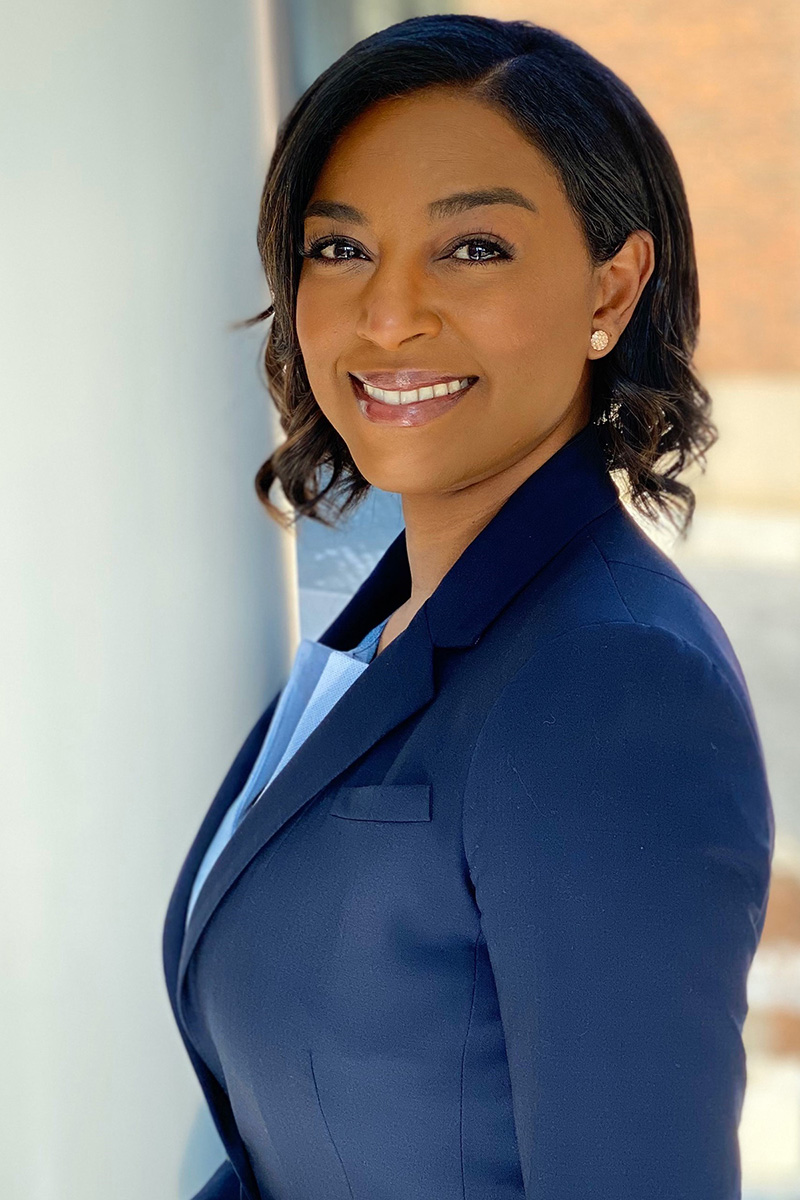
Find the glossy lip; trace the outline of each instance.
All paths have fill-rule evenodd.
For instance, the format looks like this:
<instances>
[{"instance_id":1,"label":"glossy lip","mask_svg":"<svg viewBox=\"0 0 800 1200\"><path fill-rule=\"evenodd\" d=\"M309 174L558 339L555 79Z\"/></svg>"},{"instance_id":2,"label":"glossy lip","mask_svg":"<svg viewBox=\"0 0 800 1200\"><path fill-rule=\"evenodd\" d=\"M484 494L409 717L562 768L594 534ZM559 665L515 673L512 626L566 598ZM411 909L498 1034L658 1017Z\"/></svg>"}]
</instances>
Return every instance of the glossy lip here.
<instances>
[{"instance_id":1,"label":"glossy lip","mask_svg":"<svg viewBox=\"0 0 800 1200\"><path fill-rule=\"evenodd\" d=\"M479 377L470 377L472 381L467 387L450 395L402 405L393 405L373 399L365 391L358 377L350 374L351 387L358 402L359 410L364 417L374 423L409 427L425 424L452 408L461 401L472 388Z\"/></svg>"},{"instance_id":2,"label":"glossy lip","mask_svg":"<svg viewBox=\"0 0 800 1200\"><path fill-rule=\"evenodd\" d=\"M475 377L466 373L461 375L443 374L435 374L430 371L409 368L393 371L352 372L356 378L372 386L383 389L396 391L409 390L445 383L464 378L474 379Z\"/></svg>"}]
</instances>

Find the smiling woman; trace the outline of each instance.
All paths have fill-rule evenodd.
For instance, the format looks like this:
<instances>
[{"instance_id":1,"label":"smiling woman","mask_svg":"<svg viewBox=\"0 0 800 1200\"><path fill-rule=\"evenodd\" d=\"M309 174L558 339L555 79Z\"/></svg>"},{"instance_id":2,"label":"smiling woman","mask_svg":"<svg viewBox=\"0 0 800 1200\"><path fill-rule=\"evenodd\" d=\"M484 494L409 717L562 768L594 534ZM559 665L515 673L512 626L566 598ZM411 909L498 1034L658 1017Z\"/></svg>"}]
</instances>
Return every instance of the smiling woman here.
<instances>
[{"instance_id":1,"label":"smiling woman","mask_svg":"<svg viewBox=\"0 0 800 1200\"><path fill-rule=\"evenodd\" d=\"M764 923L775 828L759 735L740 664L716 615L625 509L610 472L620 472L638 509L688 529L695 497L678 475L715 441L708 399L691 366L700 313L691 227L679 171L664 137L624 83L570 40L528 23L446 15L403 21L354 46L306 91L281 125L264 190L257 238L274 303L248 324L273 316L264 357L285 438L256 476L258 496L279 521L268 491L278 480L298 518L343 514L373 487L401 493L405 528L318 642L303 639L288 681L256 721L214 799L175 885L164 930L165 969L173 1010L229 1156L198 1200L741 1200L738 1125L746 1078L743 1040L747 976Z\"/></svg>"},{"instance_id":2,"label":"smiling woman","mask_svg":"<svg viewBox=\"0 0 800 1200\"><path fill-rule=\"evenodd\" d=\"M694 509L693 491L679 476L693 463L704 468L706 452L716 439L708 395L691 366L700 315L691 223L678 167L663 135L626 84L566 37L528 23L449 15L410 19L365 39L324 72L282 122L263 193L257 240L274 303L243 326L274 316L265 348L265 369L286 437L257 474L256 491L275 521L292 520L268 498L273 482L279 481L295 513L327 523L345 516L373 485L410 496L425 490L433 468L439 493L501 473L487 489L471 489L484 513L587 419L596 423L610 469L621 472L633 504L648 518L667 517L685 535ZM377 371L395 375L387 390L405 392L423 375L474 380L461 405L405 397L410 408L387 414L351 381ZM421 426L420 436L397 443L391 429ZM333 468L326 487L314 485L322 467Z\"/></svg>"},{"instance_id":3,"label":"smiling woman","mask_svg":"<svg viewBox=\"0 0 800 1200\"><path fill-rule=\"evenodd\" d=\"M473 528L478 514L497 507L523 478L589 419L589 365L586 354L593 321L610 326L623 324L652 268L652 238L637 234L617 257L614 272L604 272L605 290L593 281L584 243L566 198L543 157L498 111L454 88L436 86L373 105L341 134L319 175L305 218L306 244L296 303L297 332L309 383L322 410L344 439L360 473L374 485L403 495L407 523ZM369 400L356 388L361 405L354 407L348 376L380 371L401 402L390 409L384 396ZM447 398L409 396L403 408L403 389L413 389L412 374L470 382ZM390 425L425 430L389 439L383 431ZM382 427L373 435L363 416ZM337 216L322 215L333 201Z\"/></svg>"}]
</instances>

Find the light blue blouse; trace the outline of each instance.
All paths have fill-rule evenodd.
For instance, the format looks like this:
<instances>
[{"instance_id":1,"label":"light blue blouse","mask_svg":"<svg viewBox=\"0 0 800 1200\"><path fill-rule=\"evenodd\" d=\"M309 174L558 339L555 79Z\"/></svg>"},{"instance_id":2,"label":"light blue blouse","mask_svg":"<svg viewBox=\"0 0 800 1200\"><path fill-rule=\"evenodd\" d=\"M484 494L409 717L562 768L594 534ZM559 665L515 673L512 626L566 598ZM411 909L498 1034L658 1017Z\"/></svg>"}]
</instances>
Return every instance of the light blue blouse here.
<instances>
[{"instance_id":1,"label":"light blue blouse","mask_svg":"<svg viewBox=\"0 0 800 1200\"><path fill-rule=\"evenodd\" d=\"M227 811L206 851L195 878L186 913L187 924L198 894L214 863L249 807L260 795L339 699L374 658L380 636L389 617L369 632L354 649L347 651L336 650L311 639L302 639L297 649L290 674L277 705L260 751L245 785Z\"/></svg>"}]
</instances>

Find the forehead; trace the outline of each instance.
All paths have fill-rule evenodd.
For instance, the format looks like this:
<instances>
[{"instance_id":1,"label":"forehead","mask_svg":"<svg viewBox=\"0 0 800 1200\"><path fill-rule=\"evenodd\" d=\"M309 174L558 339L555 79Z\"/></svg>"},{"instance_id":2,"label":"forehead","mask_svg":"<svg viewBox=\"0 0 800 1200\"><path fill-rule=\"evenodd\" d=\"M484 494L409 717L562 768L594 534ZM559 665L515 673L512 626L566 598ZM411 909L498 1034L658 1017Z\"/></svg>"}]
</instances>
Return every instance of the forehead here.
<instances>
[{"instance_id":1,"label":"forehead","mask_svg":"<svg viewBox=\"0 0 800 1200\"><path fill-rule=\"evenodd\" d=\"M376 103L354 120L338 137L318 177L312 198L343 199L365 210L369 200L393 198L397 205L423 206L432 199L467 187L512 188L528 196L537 208L564 203L560 182L549 160L499 111L457 89L436 87Z\"/></svg>"}]
</instances>

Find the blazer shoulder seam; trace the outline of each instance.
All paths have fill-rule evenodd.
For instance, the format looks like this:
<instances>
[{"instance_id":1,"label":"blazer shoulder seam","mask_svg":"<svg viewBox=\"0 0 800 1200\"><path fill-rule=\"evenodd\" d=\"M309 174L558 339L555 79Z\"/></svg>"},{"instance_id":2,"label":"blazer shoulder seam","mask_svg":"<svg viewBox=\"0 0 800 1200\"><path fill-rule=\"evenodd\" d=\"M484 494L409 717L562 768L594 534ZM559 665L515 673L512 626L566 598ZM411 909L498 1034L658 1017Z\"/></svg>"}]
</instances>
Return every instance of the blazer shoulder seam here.
<instances>
[{"instance_id":1,"label":"blazer shoulder seam","mask_svg":"<svg viewBox=\"0 0 800 1200\"><path fill-rule=\"evenodd\" d=\"M630 569L656 575L665 579L697 595L697 591L689 581L653 567L648 566L623 559L608 557L598 545L598 549L607 564L621 565Z\"/></svg>"},{"instance_id":2,"label":"blazer shoulder seam","mask_svg":"<svg viewBox=\"0 0 800 1200\"><path fill-rule=\"evenodd\" d=\"M589 532L589 537L600 559L620 601L633 622L640 624L640 623L631 611L623 595L615 577L610 567L609 562L595 538L593 533Z\"/></svg>"}]
</instances>

